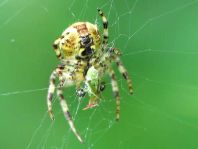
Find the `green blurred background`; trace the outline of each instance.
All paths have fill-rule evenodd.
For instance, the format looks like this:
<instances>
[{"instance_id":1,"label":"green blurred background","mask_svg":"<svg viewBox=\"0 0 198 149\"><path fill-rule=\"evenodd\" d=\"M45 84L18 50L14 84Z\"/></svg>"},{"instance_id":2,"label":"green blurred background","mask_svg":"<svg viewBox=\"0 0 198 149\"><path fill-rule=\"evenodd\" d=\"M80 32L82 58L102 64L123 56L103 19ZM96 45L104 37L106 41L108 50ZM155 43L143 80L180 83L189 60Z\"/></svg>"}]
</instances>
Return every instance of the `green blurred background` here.
<instances>
[{"instance_id":1,"label":"green blurred background","mask_svg":"<svg viewBox=\"0 0 198 149\"><path fill-rule=\"evenodd\" d=\"M107 149L111 148L118 149L198 149L198 65L198 0L146 0L102 0L98 1L88 0L59 0L55 1L39 0L0 0L0 83L0 149L41 149ZM54 102L55 122L51 122L47 114L46 98L49 76L58 63L52 48L52 43L62 32L69 25L80 20L96 23L102 31L101 19L98 15L96 9L97 7L101 8L107 16L109 21L110 42L109 46L116 45L123 53L122 59L132 78L135 92L133 96L129 96L126 84L120 74L116 71L121 93L121 119L117 124L114 120L115 116L115 102L111 90L111 85L108 84L103 96L103 100L98 108L85 111L81 109L89 102L87 97L79 101L75 96L75 89L71 88L64 90L65 95L70 106L71 113L75 119L76 126L85 142L84 144L80 144L74 135L69 129L68 125L60 109L58 99ZM109 83L108 77L105 79Z\"/></svg>"}]
</instances>

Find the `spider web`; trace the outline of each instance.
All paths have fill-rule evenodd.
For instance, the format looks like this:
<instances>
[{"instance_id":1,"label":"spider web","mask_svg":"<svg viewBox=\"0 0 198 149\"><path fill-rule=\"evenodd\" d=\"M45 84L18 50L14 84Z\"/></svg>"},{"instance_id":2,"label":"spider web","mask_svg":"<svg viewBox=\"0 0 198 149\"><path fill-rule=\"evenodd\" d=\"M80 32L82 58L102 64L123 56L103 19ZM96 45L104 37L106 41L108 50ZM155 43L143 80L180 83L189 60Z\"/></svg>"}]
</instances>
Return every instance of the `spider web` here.
<instances>
[{"instance_id":1,"label":"spider web","mask_svg":"<svg viewBox=\"0 0 198 149\"><path fill-rule=\"evenodd\" d=\"M1 118L0 128L1 132L0 139L0 148L51 149L84 148L92 149L93 148L124 148L128 149L133 148L195 148L198 144L195 138L198 138L198 101L198 85L198 77L197 59L198 53L197 46L197 29L198 21L195 22L198 5L198 0L159 1L153 0L149 1L143 0L125 0L121 2L114 0L95 2L90 0L80 1L81 0L60 1L56 4L45 0L37 1L21 1L16 2L7 0L0 1L0 14L2 13L0 20L0 29L2 33L1 42L3 48L0 53L3 69L1 80L0 107ZM128 70L133 82L135 92L133 96L130 96L125 81L119 73L116 73L121 93L121 117L120 122L115 122L115 101L112 93L110 80L106 77L106 88L103 94L99 107L86 111L82 111L88 101L88 97L81 99L76 97L74 88L65 89L64 93L77 129L80 133L85 143L81 145L69 128L60 108L57 96L54 96L53 109L55 113L55 121L51 122L48 115L45 101L48 87L48 81L50 73L58 62L55 58L55 54L51 50L51 44L67 25L82 20L88 20L98 25L102 33L102 21L96 10L97 7L101 8L106 15L109 21L109 31L110 37L108 47L114 46L119 48L123 54L121 58L125 66ZM15 11L7 12L5 9L12 9ZM29 28L30 23L32 25L30 30ZM170 140L174 140L173 144ZM16 31L19 30L20 34Z\"/></svg>"}]
</instances>

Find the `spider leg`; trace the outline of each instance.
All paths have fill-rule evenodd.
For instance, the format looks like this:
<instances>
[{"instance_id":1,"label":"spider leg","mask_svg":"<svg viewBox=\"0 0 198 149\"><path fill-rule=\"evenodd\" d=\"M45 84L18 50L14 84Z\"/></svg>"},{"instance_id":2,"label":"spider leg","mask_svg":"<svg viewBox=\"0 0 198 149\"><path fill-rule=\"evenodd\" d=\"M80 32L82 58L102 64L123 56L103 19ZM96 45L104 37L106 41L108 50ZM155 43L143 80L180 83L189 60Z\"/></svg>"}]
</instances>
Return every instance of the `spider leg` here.
<instances>
[{"instance_id":1,"label":"spider leg","mask_svg":"<svg viewBox=\"0 0 198 149\"><path fill-rule=\"evenodd\" d=\"M59 87L58 89L57 87L57 95L59 96L60 100L60 104L63 112L69 124L71 129L74 133L80 142L83 143L83 142L75 127L70 113L69 110L67 103L64 98L62 90L63 89Z\"/></svg>"},{"instance_id":2,"label":"spider leg","mask_svg":"<svg viewBox=\"0 0 198 149\"><path fill-rule=\"evenodd\" d=\"M54 116L52 110L52 99L55 89L55 80L58 76L58 78L60 82L57 89L57 95L59 96L61 107L63 111L66 118L67 119L71 129L74 133L78 139L81 143L83 142L74 125L72 118L70 114L69 109L65 100L64 99L63 93L62 92L62 88L64 85L65 80L62 74L62 73L65 68L65 66L63 65L59 65L52 73L50 77L50 84L49 86L47 99L48 111L51 119L54 120Z\"/></svg>"},{"instance_id":3,"label":"spider leg","mask_svg":"<svg viewBox=\"0 0 198 149\"><path fill-rule=\"evenodd\" d=\"M108 23L107 19L102 11L98 8L98 12L101 17L102 17L103 25L103 46L102 50L105 48L108 42Z\"/></svg>"},{"instance_id":4,"label":"spider leg","mask_svg":"<svg viewBox=\"0 0 198 149\"><path fill-rule=\"evenodd\" d=\"M47 100L48 112L51 119L54 120L54 115L52 109L52 100L55 89L55 82L56 78L60 78L58 79L62 81L60 82L59 86L65 85L64 84L63 79L61 79L62 75L62 70L66 67L63 65L58 65L56 69L51 73L50 80L50 84L48 90Z\"/></svg>"},{"instance_id":5,"label":"spider leg","mask_svg":"<svg viewBox=\"0 0 198 149\"><path fill-rule=\"evenodd\" d=\"M61 51L60 53L59 47L60 46L58 46L62 38L60 37L54 41L53 46L55 52L58 59L61 60L62 58Z\"/></svg>"},{"instance_id":6,"label":"spider leg","mask_svg":"<svg viewBox=\"0 0 198 149\"><path fill-rule=\"evenodd\" d=\"M51 119L54 120L54 115L52 109L52 100L55 89L55 79L57 78L58 74L58 72L56 68L52 73L50 77L50 84L48 90L47 100L48 112Z\"/></svg>"},{"instance_id":7,"label":"spider leg","mask_svg":"<svg viewBox=\"0 0 198 149\"><path fill-rule=\"evenodd\" d=\"M111 78L112 89L115 97L116 99L116 121L118 121L120 116L120 95L117 82L114 70L112 69L109 70L109 75Z\"/></svg>"},{"instance_id":8,"label":"spider leg","mask_svg":"<svg viewBox=\"0 0 198 149\"><path fill-rule=\"evenodd\" d=\"M118 55L115 57L116 64L118 68L119 71L127 82L130 94L133 94L132 82L125 67L123 65Z\"/></svg>"}]
</instances>

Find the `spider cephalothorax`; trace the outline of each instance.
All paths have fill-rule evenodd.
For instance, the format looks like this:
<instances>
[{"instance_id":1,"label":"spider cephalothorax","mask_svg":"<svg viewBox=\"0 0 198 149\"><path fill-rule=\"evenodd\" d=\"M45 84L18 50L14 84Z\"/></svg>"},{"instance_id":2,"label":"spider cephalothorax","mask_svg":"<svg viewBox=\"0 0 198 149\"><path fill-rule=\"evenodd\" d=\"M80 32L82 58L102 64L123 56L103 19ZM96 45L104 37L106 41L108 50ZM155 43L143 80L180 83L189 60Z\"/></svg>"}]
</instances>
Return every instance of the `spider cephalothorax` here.
<instances>
[{"instance_id":1,"label":"spider cephalothorax","mask_svg":"<svg viewBox=\"0 0 198 149\"><path fill-rule=\"evenodd\" d=\"M132 94L132 84L127 72L120 60L120 52L115 48L106 48L107 43L108 39L108 24L107 20L102 11L99 8L98 11L102 18L103 24L103 40L101 43L100 35L97 26L91 23L87 22L78 22L73 24L66 29L58 39L54 42L53 46L57 57L60 61L61 64L53 71L50 77L50 82L47 99L48 111L52 121L54 118L52 110L52 100L53 94L55 90L55 81L57 77L59 81L57 88L57 95L59 96L60 100L61 107L67 120L72 130L77 137L80 142L83 142L75 127L66 101L64 98L62 88L64 87L68 87L72 85L76 86L77 95L83 97L87 92L90 98L88 105L84 109L84 110L95 107L99 104L101 92L104 90L105 85L103 81L103 75L108 74L111 79L112 87L116 100L116 120L119 120L120 106L120 98L118 86L116 79L114 70L112 68L111 63L115 62L120 72L127 81L130 93Z\"/></svg>"}]
</instances>

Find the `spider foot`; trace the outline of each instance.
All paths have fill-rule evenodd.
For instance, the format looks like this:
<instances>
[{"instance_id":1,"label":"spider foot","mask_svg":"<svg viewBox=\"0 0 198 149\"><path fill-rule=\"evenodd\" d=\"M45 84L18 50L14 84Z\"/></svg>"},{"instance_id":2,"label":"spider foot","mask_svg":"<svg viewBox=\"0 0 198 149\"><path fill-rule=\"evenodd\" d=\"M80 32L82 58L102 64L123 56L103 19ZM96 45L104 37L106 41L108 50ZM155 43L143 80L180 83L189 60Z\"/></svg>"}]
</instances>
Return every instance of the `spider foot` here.
<instances>
[{"instance_id":1,"label":"spider foot","mask_svg":"<svg viewBox=\"0 0 198 149\"><path fill-rule=\"evenodd\" d=\"M133 94L133 90L131 88L129 91L132 96Z\"/></svg>"},{"instance_id":2,"label":"spider foot","mask_svg":"<svg viewBox=\"0 0 198 149\"><path fill-rule=\"evenodd\" d=\"M51 119L51 120L55 120L54 115L52 111L48 111L49 115Z\"/></svg>"},{"instance_id":3,"label":"spider foot","mask_svg":"<svg viewBox=\"0 0 198 149\"><path fill-rule=\"evenodd\" d=\"M85 110L93 108L99 105L96 103L90 103L84 108L82 109Z\"/></svg>"}]
</instances>

